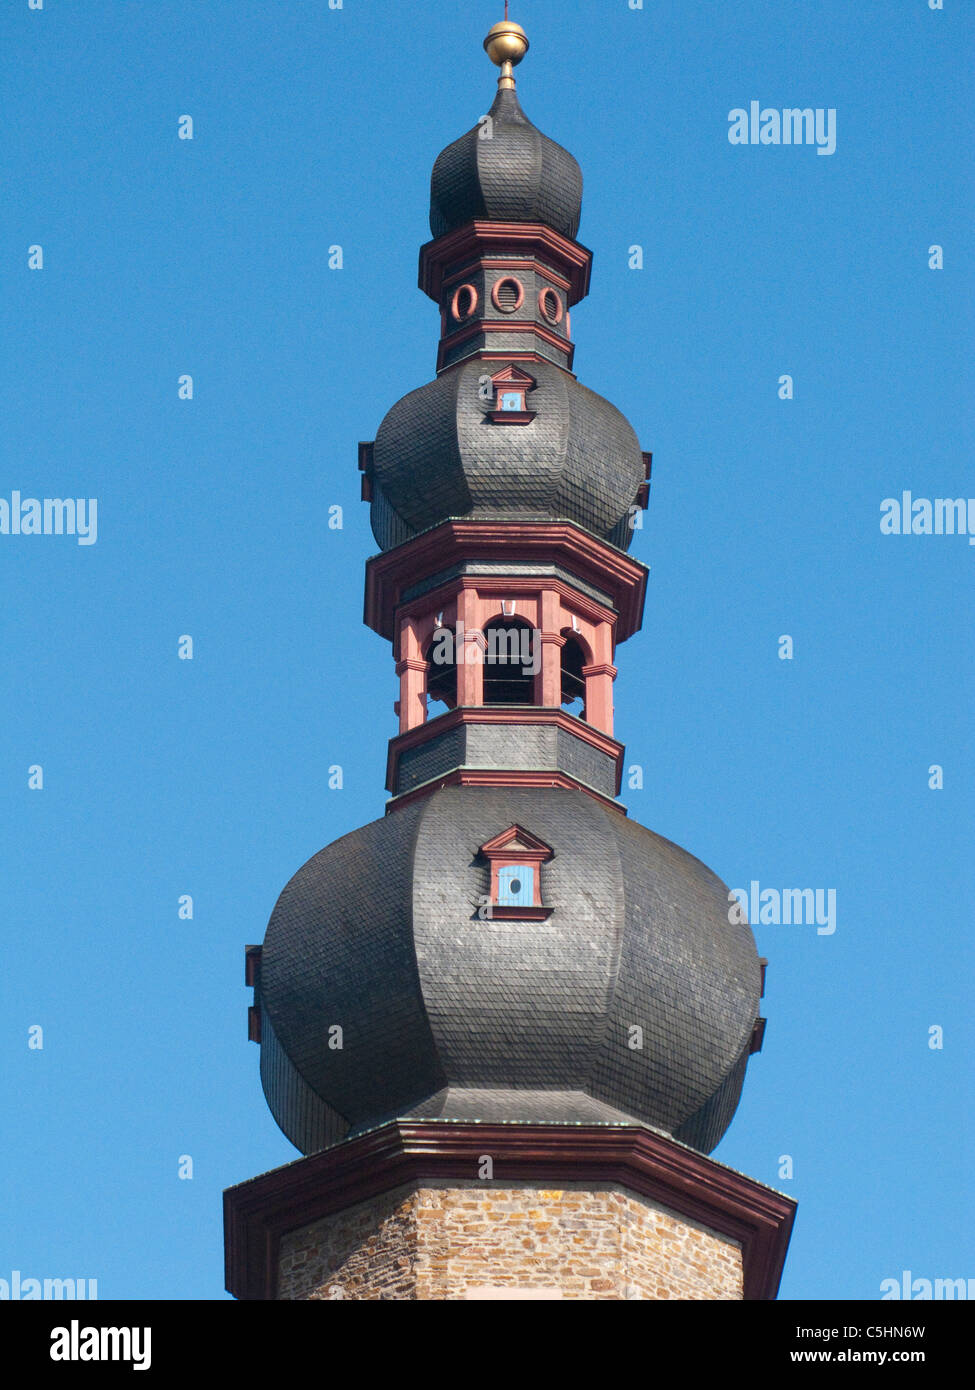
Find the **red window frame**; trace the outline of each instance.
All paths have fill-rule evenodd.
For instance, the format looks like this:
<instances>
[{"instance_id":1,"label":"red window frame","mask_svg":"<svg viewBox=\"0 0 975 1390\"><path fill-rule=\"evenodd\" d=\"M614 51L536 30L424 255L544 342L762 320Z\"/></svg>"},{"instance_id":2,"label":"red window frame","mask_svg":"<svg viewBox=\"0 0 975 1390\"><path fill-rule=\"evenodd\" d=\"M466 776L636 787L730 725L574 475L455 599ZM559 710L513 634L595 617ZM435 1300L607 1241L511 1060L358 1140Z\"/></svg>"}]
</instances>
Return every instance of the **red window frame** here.
<instances>
[{"instance_id":1,"label":"red window frame","mask_svg":"<svg viewBox=\"0 0 975 1390\"><path fill-rule=\"evenodd\" d=\"M491 873L490 918L505 920L545 920L553 910L543 904L541 894L541 865L553 857L553 850L537 837L515 824L480 847L479 854L489 862ZM499 903L499 870L507 867L521 867L532 870L534 902L530 905L503 905Z\"/></svg>"}]
</instances>

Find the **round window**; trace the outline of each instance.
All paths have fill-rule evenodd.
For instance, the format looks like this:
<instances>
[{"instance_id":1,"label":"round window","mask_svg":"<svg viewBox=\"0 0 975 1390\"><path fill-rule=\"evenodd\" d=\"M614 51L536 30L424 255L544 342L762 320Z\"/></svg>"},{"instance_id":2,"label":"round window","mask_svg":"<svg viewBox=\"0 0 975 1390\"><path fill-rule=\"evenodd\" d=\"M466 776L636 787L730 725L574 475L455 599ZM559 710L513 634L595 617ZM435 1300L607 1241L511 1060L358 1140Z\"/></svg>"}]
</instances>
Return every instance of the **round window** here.
<instances>
[{"instance_id":1,"label":"round window","mask_svg":"<svg viewBox=\"0 0 975 1390\"><path fill-rule=\"evenodd\" d=\"M520 894L522 887L521 879L513 878L509 884L509 890L512 895L516 895Z\"/></svg>"},{"instance_id":2,"label":"round window","mask_svg":"<svg viewBox=\"0 0 975 1390\"><path fill-rule=\"evenodd\" d=\"M539 294L539 306L542 314L549 323L556 325L561 322L565 308L560 297L553 289L545 288Z\"/></svg>"},{"instance_id":3,"label":"round window","mask_svg":"<svg viewBox=\"0 0 975 1390\"><path fill-rule=\"evenodd\" d=\"M478 301L477 289L472 284L462 284L455 292L452 299L451 310L453 317L459 321L463 321L471 317L475 312Z\"/></svg>"},{"instance_id":4,"label":"round window","mask_svg":"<svg viewBox=\"0 0 975 1390\"><path fill-rule=\"evenodd\" d=\"M505 277L496 282L492 291L492 299L496 308L503 313L513 313L521 307L524 299L524 290L520 281L513 277Z\"/></svg>"}]
</instances>

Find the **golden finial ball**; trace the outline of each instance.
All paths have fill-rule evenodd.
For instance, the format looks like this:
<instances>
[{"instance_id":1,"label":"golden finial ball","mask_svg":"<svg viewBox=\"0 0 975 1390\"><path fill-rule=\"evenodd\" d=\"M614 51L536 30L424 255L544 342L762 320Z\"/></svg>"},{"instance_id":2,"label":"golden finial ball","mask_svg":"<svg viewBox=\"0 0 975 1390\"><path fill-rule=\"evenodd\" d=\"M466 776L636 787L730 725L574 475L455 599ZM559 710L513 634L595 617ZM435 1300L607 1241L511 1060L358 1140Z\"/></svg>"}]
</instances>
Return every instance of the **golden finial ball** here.
<instances>
[{"instance_id":1,"label":"golden finial ball","mask_svg":"<svg viewBox=\"0 0 975 1390\"><path fill-rule=\"evenodd\" d=\"M484 41L484 48L492 62L501 67L508 61L514 66L520 62L529 49L529 41L522 27L516 23L504 20L499 22L492 27Z\"/></svg>"}]
</instances>

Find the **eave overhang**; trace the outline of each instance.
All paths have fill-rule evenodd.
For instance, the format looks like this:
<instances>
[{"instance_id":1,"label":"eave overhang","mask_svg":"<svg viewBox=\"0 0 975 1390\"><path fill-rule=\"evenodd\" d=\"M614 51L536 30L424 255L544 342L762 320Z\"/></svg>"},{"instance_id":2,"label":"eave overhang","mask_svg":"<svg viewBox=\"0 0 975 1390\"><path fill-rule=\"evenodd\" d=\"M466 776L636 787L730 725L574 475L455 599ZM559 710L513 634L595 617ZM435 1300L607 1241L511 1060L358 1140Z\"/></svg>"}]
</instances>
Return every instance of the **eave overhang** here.
<instances>
[{"instance_id":1,"label":"eave overhang","mask_svg":"<svg viewBox=\"0 0 975 1390\"><path fill-rule=\"evenodd\" d=\"M787 1197L651 1129L636 1125L580 1125L396 1120L373 1131L224 1191L226 1288L240 1300L273 1300L276 1296L281 1236L400 1186L470 1180L477 1175L480 1156L491 1153L496 1183L609 1185L634 1192L741 1245L745 1300L771 1300L776 1298L797 1204Z\"/></svg>"},{"instance_id":2,"label":"eave overhang","mask_svg":"<svg viewBox=\"0 0 975 1390\"><path fill-rule=\"evenodd\" d=\"M418 286L439 305L446 271L469 259L477 260L493 255L515 252L525 256L538 255L554 261L566 278L569 307L580 301L589 292L592 252L577 242L560 234L544 223L474 220L466 225L427 243L420 248Z\"/></svg>"},{"instance_id":3,"label":"eave overhang","mask_svg":"<svg viewBox=\"0 0 975 1390\"><path fill-rule=\"evenodd\" d=\"M364 623L381 636L393 642L403 593L427 575L435 574L457 561L500 560L513 564L557 563L582 581L609 595L616 615L614 642L624 641L641 627L648 571L645 566L569 522L451 520L424 532L399 546L370 559L366 566Z\"/></svg>"}]
</instances>

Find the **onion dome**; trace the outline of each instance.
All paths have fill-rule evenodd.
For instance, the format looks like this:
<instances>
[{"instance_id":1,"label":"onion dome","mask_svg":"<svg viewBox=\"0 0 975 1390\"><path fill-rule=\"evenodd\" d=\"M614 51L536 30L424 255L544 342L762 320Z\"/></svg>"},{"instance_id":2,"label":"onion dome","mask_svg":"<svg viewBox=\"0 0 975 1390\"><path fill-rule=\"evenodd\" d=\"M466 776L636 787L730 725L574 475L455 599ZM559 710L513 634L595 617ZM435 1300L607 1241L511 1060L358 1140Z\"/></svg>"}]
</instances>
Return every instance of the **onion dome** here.
<instances>
[{"instance_id":1,"label":"onion dome","mask_svg":"<svg viewBox=\"0 0 975 1390\"><path fill-rule=\"evenodd\" d=\"M623 550L631 543L630 510L646 476L638 438L621 411L558 367L542 361L526 363L528 422L513 428L493 419L494 399L483 391L485 362L471 359L400 399L385 416L374 443L372 461L372 527L379 546L387 550L448 519L568 520Z\"/></svg>"},{"instance_id":2,"label":"onion dome","mask_svg":"<svg viewBox=\"0 0 975 1390\"><path fill-rule=\"evenodd\" d=\"M581 216L582 172L571 153L540 132L523 113L514 88L514 81L503 65L499 89L487 118L442 151L435 163L431 183L430 227L436 238L475 220L541 222L574 240ZM517 62L529 46L519 25L496 25L484 43L494 62ZM504 54L513 54L521 44L521 53L505 60Z\"/></svg>"},{"instance_id":3,"label":"onion dome","mask_svg":"<svg viewBox=\"0 0 975 1390\"><path fill-rule=\"evenodd\" d=\"M309 860L284 889L269 922L260 965L261 1073L267 1100L281 1129L306 1154L394 1118L427 1117L486 1122L645 1123L705 1153L717 1145L737 1107L759 1004L761 969L750 927L729 921L727 888L689 853L577 790L458 786L440 790L336 841ZM492 872L489 856L529 864L519 875L539 874L531 893ZM500 881L526 906L486 909Z\"/></svg>"}]
</instances>

